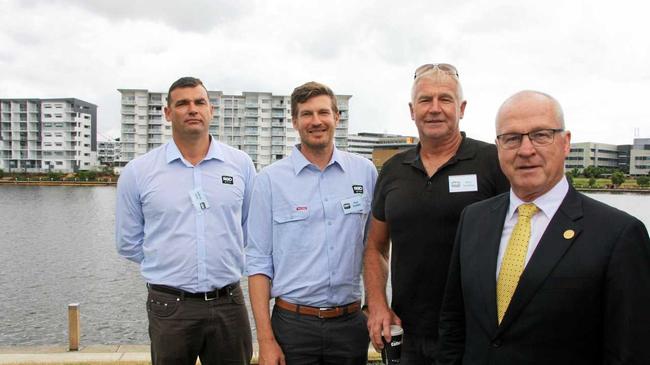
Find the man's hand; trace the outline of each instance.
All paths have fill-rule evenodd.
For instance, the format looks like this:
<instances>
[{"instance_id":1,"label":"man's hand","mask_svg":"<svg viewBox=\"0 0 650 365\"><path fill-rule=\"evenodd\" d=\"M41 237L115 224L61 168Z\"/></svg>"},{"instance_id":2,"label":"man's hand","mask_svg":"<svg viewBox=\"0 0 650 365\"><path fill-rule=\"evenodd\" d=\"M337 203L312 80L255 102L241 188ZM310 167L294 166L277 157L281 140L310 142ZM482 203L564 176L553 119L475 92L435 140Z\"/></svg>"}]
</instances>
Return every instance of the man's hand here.
<instances>
[{"instance_id":1,"label":"man's hand","mask_svg":"<svg viewBox=\"0 0 650 365\"><path fill-rule=\"evenodd\" d=\"M390 342L391 336L390 325L397 325L401 326L401 320L387 305L375 306L369 306L369 314L367 324L370 338L374 348L379 352L383 349L384 345L382 341L382 333L383 331L385 341Z\"/></svg>"},{"instance_id":2,"label":"man's hand","mask_svg":"<svg viewBox=\"0 0 650 365\"><path fill-rule=\"evenodd\" d=\"M259 365L286 365L285 361L285 357L279 345L275 339L269 339L267 340L258 340L259 344Z\"/></svg>"}]
</instances>

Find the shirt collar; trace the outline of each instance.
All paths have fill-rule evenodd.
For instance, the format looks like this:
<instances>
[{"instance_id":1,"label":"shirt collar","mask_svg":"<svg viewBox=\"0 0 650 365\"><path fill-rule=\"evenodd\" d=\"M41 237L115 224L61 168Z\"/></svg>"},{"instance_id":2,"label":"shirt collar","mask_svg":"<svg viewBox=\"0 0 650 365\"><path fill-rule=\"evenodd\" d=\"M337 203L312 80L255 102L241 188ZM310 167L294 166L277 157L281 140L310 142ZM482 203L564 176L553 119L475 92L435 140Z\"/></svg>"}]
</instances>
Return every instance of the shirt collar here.
<instances>
[{"instance_id":1,"label":"shirt collar","mask_svg":"<svg viewBox=\"0 0 650 365\"><path fill-rule=\"evenodd\" d=\"M564 176L553 188L532 202L545 214L548 219L551 219L559 208L569 189L569 184ZM511 219L519 206L526 203L514 194L511 188L510 190L510 201L507 219Z\"/></svg>"},{"instance_id":2,"label":"shirt collar","mask_svg":"<svg viewBox=\"0 0 650 365\"><path fill-rule=\"evenodd\" d=\"M300 144L296 144L293 148L290 158L294 171L295 175L298 175L304 168L313 164L304 156L300 150ZM346 169L345 162L342 157L342 153L334 145L333 153L330 161L327 165L326 168L334 164L338 165L344 172Z\"/></svg>"},{"instance_id":3,"label":"shirt collar","mask_svg":"<svg viewBox=\"0 0 650 365\"><path fill-rule=\"evenodd\" d=\"M476 150L474 145L468 143L466 136L466 133L461 131L461 143L458 148L454 156L450 159L450 163L460 160L470 159L474 157ZM420 155L421 145L419 141L417 145L414 149L410 149L406 154L403 160L403 163L412 165L421 159Z\"/></svg>"},{"instance_id":4,"label":"shirt collar","mask_svg":"<svg viewBox=\"0 0 650 365\"><path fill-rule=\"evenodd\" d=\"M206 155L202 161L213 159L224 161L224 156L222 148L218 144L214 138L210 134L210 143L208 151ZM172 138L171 137L166 146L166 161L168 164L178 159L185 161L180 151Z\"/></svg>"}]
</instances>

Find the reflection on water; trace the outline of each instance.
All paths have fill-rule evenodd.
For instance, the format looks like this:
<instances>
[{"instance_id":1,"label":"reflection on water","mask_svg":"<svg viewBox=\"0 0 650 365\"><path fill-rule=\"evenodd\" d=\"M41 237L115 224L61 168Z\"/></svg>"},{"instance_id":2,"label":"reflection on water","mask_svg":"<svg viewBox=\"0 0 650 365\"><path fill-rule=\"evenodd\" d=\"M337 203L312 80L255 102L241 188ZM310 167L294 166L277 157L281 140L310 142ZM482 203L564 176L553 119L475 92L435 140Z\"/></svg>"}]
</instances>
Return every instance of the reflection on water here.
<instances>
[{"instance_id":1,"label":"reflection on water","mask_svg":"<svg viewBox=\"0 0 650 365\"><path fill-rule=\"evenodd\" d=\"M148 343L146 314L144 305L146 290L136 264L127 261L116 254L114 244L114 187L42 187L0 186L0 197L0 288L0 346L21 345L67 344L67 304L80 302L82 343L87 344L99 343L106 344ZM591 194L592 197L618 207L640 218L646 225L650 225L650 213L646 208L650 202L650 196L601 194ZM242 283L246 290L245 279Z\"/></svg>"}]
</instances>

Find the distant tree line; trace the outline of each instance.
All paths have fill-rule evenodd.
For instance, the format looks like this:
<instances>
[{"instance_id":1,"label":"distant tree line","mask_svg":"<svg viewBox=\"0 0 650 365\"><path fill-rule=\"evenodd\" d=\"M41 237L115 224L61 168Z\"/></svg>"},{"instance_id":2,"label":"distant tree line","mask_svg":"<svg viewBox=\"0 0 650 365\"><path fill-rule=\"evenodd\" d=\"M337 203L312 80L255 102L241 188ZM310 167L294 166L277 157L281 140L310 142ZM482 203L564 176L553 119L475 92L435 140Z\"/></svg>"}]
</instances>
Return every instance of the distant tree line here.
<instances>
[{"instance_id":1,"label":"distant tree line","mask_svg":"<svg viewBox=\"0 0 650 365\"><path fill-rule=\"evenodd\" d=\"M25 181L41 180L58 181L112 181L116 180L116 176L110 167L105 167L100 170L84 170L73 173L65 173L56 171L52 171L45 173L6 173L0 168L0 178L11 178L12 180Z\"/></svg>"},{"instance_id":2,"label":"distant tree line","mask_svg":"<svg viewBox=\"0 0 650 365\"><path fill-rule=\"evenodd\" d=\"M608 177L611 181L611 185L618 187L626 181L626 175L623 171L613 168L599 167L593 166L589 166L581 170L574 168L566 173L567 178L572 185L574 182L574 178L584 178L588 179L588 187L596 187L597 183L597 179L602 179ZM639 176L635 179L638 186L646 187L650 186L650 176Z\"/></svg>"}]
</instances>

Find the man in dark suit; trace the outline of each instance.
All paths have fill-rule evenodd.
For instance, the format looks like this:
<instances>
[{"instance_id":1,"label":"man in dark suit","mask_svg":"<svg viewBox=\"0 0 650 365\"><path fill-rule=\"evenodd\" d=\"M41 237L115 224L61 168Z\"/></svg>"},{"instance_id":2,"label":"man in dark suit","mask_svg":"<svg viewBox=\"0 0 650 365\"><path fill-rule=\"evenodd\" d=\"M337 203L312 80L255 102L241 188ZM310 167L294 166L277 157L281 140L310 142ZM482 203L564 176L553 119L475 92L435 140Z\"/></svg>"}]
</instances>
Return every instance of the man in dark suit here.
<instances>
[{"instance_id":1,"label":"man in dark suit","mask_svg":"<svg viewBox=\"0 0 650 365\"><path fill-rule=\"evenodd\" d=\"M570 151L570 132L565 130L562 109L553 97L539 92L523 91L507 99L499 110L496 120L497 142L500 166L511 183L511 192L469 206L463 211L456 238L440 321L440 348L438 364L590 364L650 364L650 240L645 226L636 218L575 191L564 178L564 160Z\"/></svg>"}]
</instances>

